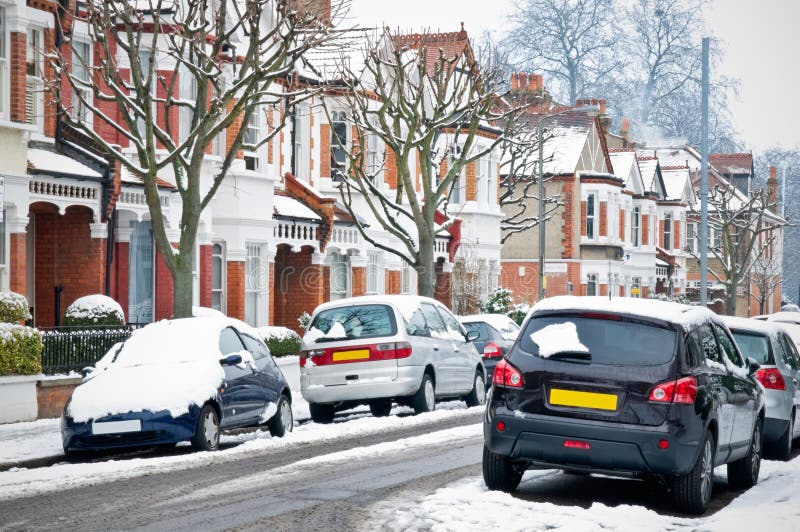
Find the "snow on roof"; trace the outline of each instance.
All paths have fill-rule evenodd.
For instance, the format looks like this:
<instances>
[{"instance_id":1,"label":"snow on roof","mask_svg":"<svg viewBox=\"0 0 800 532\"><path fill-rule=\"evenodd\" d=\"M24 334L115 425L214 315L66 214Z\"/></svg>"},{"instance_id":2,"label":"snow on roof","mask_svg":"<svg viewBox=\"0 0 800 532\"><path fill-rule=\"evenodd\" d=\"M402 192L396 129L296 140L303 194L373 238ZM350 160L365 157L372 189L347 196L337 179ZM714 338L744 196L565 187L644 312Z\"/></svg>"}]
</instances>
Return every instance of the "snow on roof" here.
<instances>
[{"instance_id":1,"label":"snow on roof","mask_svg":"<svg viewBox=\"0 0 800 532\"><path fill-rule=\"evenodd\" d=\"M729 329L742 330L753 332L757 332L765 334L771 334L780 330L780 326L775 322L771 322L749 318L729 316L722 316L723 322L727 325Z\"/></svg>"},{"instance_id":2,"label":"snow on roof","mask_svg":"<svg viewBox=\"0 0 800 532\"><path fill-rule=\"evenodd\" d=\"M613 170L616 175L625 181L625 188L632 191L637 192L640 187L636 187L637 173L638 167L635 167L636 157L635 151L631 150L616 150L609 152Z\"/></svg>"},{"instance_id":3,"label":"snow on roof","mask_svg":"<svg viewBox=\"0 0 800 532\"><path fill-rule=\"evenodd\" d=\"M143 186L144 182L141 178L130 172L128 168L123 165L120 168L120 179L123 184L133 184ZM173 179L165 179L160 177L156 177L157 186L163 188L176 188L176 186Z\"/></svg>"},{"instance_id":4,"label":"snow on roof","mask_svg":"<svg viewBox=\"0 0 800 532\"><path fill-rule=\"evenodd\" d=\"M30 148L27 153L28 165L39 173L46 173L51 172L59 174L66 174L84 177L102 178L101 174L85 165L65 155L42 149Z\"/></svg>"},{"instance_id":5,"label":"snow on roof","mask_svg":"<svg viewBox=\"0 0 800 532\"><path fill-rule=\"evenodd\" d=\"M575 172L582 153L587 141L588 131L578 127L556 127L547 131L546 135L552 135L544 142L543 149L544 162L543 169L544 174L558 175L563 174L571 174Z\"/></svg>"},{"instance_id":6,"label":"snow on roof","mask_svg":"<svg viewBox=\"0 0 800 532\"><path fill-rule=\"evenodd\" d=\"M753 166L753 157L752 153L715 153L709 155L709 162L720 172L727 175L742 174L751 175Z\"/></svg>"},{"instance_id":7,"label":"snow on roof","mask_svg":"<svg viewBox=\"0 0 800 532\"><path fill-rule=\"evenodd\" d=\"M657 191L657 174L658 160L650 157L637 157L637 161L644 185L646 191Z\"/></svg>"},{"instance_id":8,"label":"snow on roof","mask_svg":"<svg viewBox=\"0 0 800 532\"><path fill-rule=\"evenodd\" d=\"M321 217L309 208L296 199L287 196L279 195L274 195L274 214L281 217L303 219L321 221Z\"/></svg>"},{"instance_id":9,"label":"snow on roof","mask_svg":"<svg viewBox=\"0 0 800 532\"><path fill-rule=\"evenodd\" d=\"M680 200L684 199L684 192L686 189L687 183L691 183L689 168L685 167L662 167L662 176L665 188L666 196L666 200Z\"/></svg>"},{"instance_id":10,"label":"snow on roof","mask_svg":"<svg viewBox=\"0 0 800 532\"><path fill-rule=\"evenodd\" d=\"M567 310L574 311L594 311L629 314L676 323L684 326L709 320L717 315L705 307L695 307L672 302L649 299L615 297L611 298L599 296L595 297L587 296L557 296L541 300L531 308L531 313L542 311Z\"/></svg>"}]
</instances>

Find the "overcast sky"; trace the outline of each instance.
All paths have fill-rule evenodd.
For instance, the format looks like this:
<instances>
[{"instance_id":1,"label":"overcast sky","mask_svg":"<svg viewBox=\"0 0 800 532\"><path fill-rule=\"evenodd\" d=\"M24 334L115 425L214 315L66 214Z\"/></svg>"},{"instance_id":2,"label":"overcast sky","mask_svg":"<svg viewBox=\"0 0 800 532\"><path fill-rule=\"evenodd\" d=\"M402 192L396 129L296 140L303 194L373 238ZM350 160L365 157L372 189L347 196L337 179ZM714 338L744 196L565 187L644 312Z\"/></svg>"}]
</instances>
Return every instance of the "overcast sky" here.
<instances>
[{"instance_id":1,"label":"overcast sky","mask_svg":"<svg viewBox=\"0 0 800 532\"><path fill-rule=\"evenodd\" d=\"M800 32L797 27L800 16L800 0L713 0L706 18L715 35L722 40L727 54L720 73L741 80L740 94L732 103L734 122L748 146L755 151L777 144L787 147L800 147L800 98L794 96L800 88L800 70L797 66L800 52ZM387 24L393 29L420 31L425 30L458 31L461 20L472 37L479 36L485 29L501 35L514 4L512 0L404 0L397 3L380 0L352 0L350 18L362 25Z\"/></svg>"}]
</instances>

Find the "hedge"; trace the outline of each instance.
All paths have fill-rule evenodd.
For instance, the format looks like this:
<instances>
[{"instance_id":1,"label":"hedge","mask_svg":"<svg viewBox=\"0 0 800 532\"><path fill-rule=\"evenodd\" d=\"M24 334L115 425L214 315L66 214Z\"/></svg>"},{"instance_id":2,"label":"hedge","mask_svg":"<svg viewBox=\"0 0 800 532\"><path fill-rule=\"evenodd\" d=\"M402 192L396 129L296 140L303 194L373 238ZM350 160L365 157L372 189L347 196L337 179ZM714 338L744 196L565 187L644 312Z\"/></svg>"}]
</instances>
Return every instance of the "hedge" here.
<instances>
[{"instance_id":1,"label":"hedge","mask_svg":"<svg viewBox=\"0 0 800 532\"><path fill-rule=\"evenodd\" d=\"M27 300L23 295L13 292L0 292L0 322L11 323L15 323L21 320L24 321L31 318Z\"/></svg>"},{"instance_id":2,"label":"hedge","mask_svg":"<svg viewBox=\"0 0 800 532\"><path fill-rule=\"evenodd\" d=\"M64 322L64 326L107 326L124 325L124 315L121 307L116 301L109 297L104 295L97 294L82 297L74 301L66 310Z\"/></svg>"},{"instance_id":3,"label":"hedge","mask_svg":"<svg viewBox=\"0 0 800 532\"><path fill-rule=\"evenodd\" d=\"M42 346L42 334L36 329L18 324L0 323L0 375L34 375L42 372L41 360Z\"/></svg>"},{"instance_id":4,"label":"hedge","mask_svg":"<svg viewBox=\"0 0 800 532\"><path fill-rule=\"evenodd\" d=\"M296 355L300 352L302 342L300 336L295 332L287 328L281 327L263 327L258 329L259 334L268 347L273 357Z\"/></svg>"}]
</instances>

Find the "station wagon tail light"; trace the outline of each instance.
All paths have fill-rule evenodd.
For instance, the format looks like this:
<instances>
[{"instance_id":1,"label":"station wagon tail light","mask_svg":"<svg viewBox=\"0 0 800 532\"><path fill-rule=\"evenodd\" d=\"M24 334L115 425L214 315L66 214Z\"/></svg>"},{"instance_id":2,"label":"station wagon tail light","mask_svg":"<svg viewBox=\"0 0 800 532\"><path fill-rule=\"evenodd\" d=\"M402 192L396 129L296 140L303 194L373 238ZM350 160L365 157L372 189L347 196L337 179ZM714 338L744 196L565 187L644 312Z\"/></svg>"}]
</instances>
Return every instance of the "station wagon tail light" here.
<instances>
[{"instance_id":1,"label":"station wagon tail light","mask_svg":"<svg viewBox=\"0 0 800 532\"><path fill-rule=\"evenodd\" d=\"M780 371L776 368L764 368L757 370L756 377L765 389L785 390L785 383Z\"/></svg>"},{"instance_id":2,"label":"station wagon tail light","mask_svg":"<svg viewBox=\"0 0 800 532\"><path fill-rule=\"evenodd\" d=\"M410 343L406 342L399 342L395 343L391 343L377 344L375 347L376 354L378 359L398 359L411 357L412 351L412 347Z\"/></svg>"},{"instance_id":3,"label":"station wagon tail light","mask_svg":"<svg viewBox=\"0 0 800 532\"><path fill-rule=\"evenodd\" d=\"M497 358L502 356L502 352L500 347L494 342L490 342L484 347L483 352L483 358Z\"/></svg>"},{"instance_id":4,"label":"station wagon tail light","mask_svg":"<svg viewBox=\"0 0 800 532\"><path fill-rule=\"evenodd\" d=\"M576 440L565 440L563 444L564 447L567 448L585 450L590 450L591 447L589 442Z\"/></svg>"},{"instance_id":5,"label":"station wagon tail light","mask_svg":"<svg viewBox=\"0 0 800 532\"><path fill-rule=\"evenodd\" d=\"M689 404L694 404L697 394L697 380L693 377L686 377L671 381L656 385L650 393L648 401L662 403Z\"/></svg>"},{"instance_id":6,"label":"station wagon tail light","mask_svg":"<svg viewBox=\"0 0 800 532\"><path fill-rule=\"evenodd\" d=\"M494 369L493 376L493 384L499 386L514 388L521 388L525 385L521 374L517 369L504 359L498 362Z\"/></svg>"},{"instance_id":7,"label":"station wagon tail light","mask_svg":"<svg viewBox=\"0 0 800 532\"><path fill-rule=\"evenodd\" d=\"M324 351L320 349L313 349L309 350L302 350L299 355L299 363L300 367L306 367L306 362L309 357L320 356L324 354Z\"/></svg>"}]
</instances>

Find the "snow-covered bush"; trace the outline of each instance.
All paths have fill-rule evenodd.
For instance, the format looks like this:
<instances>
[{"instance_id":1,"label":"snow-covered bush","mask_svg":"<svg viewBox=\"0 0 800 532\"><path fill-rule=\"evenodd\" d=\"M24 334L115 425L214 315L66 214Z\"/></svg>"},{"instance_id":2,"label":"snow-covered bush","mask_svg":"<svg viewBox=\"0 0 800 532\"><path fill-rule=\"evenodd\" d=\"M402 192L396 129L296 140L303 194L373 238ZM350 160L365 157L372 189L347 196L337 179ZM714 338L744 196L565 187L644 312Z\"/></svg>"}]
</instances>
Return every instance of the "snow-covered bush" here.
<instances>
[{"instance_id":1,"label":"snow-covered bush","mask_svg":"<svg viewBox=\"0 0 800 532\"><path fill-rule=\"evenodd\" d=\"M479 304L481 312L493 314L507 314L512 308L512 293L509 289L503 288L497 288L489 294L486 301Z\"/></svg>"},{"instance_id":2,"label":"snow-covered bush","mask_svg":"<svg viewBox=\"0 0 800 532\"><path fill-rule=\"evenodd\" d=\"M41 373L42 369L41 363L42 341L42 334L34 328L12 323L0 323L0 375L29 375Z\"/></svg>"},{"instance_id":3,"label":"snow-covered bush","mask_svg":"<svg viewBox=\"0 0 800 532\"><path fill-rule=\"evenodd\" d=\"M526 303L519 303L513 305L511 309L506 314L520 326L531 307Z\"/></svg>"},{"instance_id":4,"label":"snow-covered bush","mask_svg":"<svg viewBox=\"0 0 800 532\"><path fill-rule=\"evenodd\" d=\"M299 353L301 346L301 337L295 332L288 328L270 326L272 327L262 327L257 329L261 337L268 347L273 357L295 355Z\"/></svg>"},{"instance_id":5,"label":"snow-covered bush","mask_svg":"<svg viewBox=\"0 0 800 532\"><path fill-rule=\"evenodd\" d=\"M309 327L311 320L311 316L308 312L304 311L297 319L300 328L305 330Z\"/></svg>"},{"instance_id":6,"label":"snow-covered bush","mask_svg":"<svg viewBox=\"0 0 800 532\"><path fill-rule=\"evenodd\" d=\"M124 325L124 315L121 306L113 299L104 295L96 294L82 297L74 301L66 310L64 324L66 326Z\"/></svg>"},{"instance_id":7,"label":"snow-covered bush","mask_svg":"<svg viewBox=\"0 0 800 532\"><path fill-rule=\"evenodd\" d=\"M27 300L23 295L13 292L0 292L0 322L9 323L15 323L21 320L27 320L31 318Z\"/></svg>"}]
</instances>

